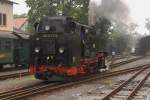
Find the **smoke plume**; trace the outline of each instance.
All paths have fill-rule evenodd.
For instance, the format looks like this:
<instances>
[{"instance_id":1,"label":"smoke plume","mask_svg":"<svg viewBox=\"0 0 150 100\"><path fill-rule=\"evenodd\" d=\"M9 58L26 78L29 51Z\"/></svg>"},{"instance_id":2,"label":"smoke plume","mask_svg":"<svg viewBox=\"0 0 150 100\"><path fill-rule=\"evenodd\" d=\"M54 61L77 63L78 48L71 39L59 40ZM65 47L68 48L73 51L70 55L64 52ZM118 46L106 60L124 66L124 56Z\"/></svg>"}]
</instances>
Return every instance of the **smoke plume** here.
<instances>
[{"instance_id":1,"label":"smoke plume","mask_svg":"<svg viewBox=\"0 0 150 100\"><path fill-rule=\"evenodd\" d=\"M101 0L100 3L101 1L100 5L97 5L96 2L91 1L89 8L90 9L89 12L90 18L95 18L93 19L97 18L96 19L101 16L105 16L106 17L112 21L114 21L118 23L122 23L127 24L129 19L129 10L126 4L121 0Z\"/></svg>"}]
</instances>

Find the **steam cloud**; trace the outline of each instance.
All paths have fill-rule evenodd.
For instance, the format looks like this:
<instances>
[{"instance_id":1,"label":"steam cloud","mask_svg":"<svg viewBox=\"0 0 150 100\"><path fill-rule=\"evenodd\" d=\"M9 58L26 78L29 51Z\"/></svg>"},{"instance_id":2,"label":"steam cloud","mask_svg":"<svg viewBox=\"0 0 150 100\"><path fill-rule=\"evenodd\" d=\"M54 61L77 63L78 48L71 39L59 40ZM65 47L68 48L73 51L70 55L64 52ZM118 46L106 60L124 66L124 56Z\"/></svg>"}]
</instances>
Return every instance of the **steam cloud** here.
<instances>
[{"instance_id":1,"label":"steam cloud","mask_svg":"<svg viewBox=\"0 0 150 100\"><path fill-rule=\"evenodd\" d=\"M97 18L100 16L104 16L111 20L111 21L115 21L115 22L127 24L127 23L129 19L129 10L126 4L121 0L101 0L101 4L100 5L96 5L96 3L92 1L91 2L89 7L90 11L89 9L89 15L92 16L96 17ZM90 18L92 18L91 16Z\"/></svg>"}]
</instances>

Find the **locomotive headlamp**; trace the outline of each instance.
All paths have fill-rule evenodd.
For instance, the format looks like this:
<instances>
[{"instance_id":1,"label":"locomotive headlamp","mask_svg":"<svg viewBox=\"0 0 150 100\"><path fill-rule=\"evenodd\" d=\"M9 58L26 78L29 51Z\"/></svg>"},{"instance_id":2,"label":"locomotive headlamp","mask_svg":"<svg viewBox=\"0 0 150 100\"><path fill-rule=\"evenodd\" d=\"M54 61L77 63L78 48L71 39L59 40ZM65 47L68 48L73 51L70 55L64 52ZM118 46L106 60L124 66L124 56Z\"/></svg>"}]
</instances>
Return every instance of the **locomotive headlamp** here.
<instances>
[{"instance_id":1,"label":"locomotive headlamp","mask_svg":"<svg viewBox=\"0 0 150 100\"><path fill-rule=\"evenodd\" d=\"M64 47L60 47L59 49L59 53L64 53Z\"/></svg>"},{"instance_id":2,"label":"locomotive headlamp","mask_svg":"<svg viewBox=\"0 0 150 100\"><path fill-rule=\"evenodd\" d=\"M51 58L48 56L45 58L48 60Z\"/></svg>"},{"instance_id":3,"label":"locomotive headlamp","mask_svg":"<svg viewBox=\"0 0 150 100\"><path fill-rule=\"evenodd\" d=\"M39 53L39 48L35 48L35 52L38 53Z\"/></svg>"},{"instance_id":4,"label":"locomotive headlamp","mask_svg":"<svg viewBox=\"0 0 150 100\"><path fill-rule=\"evenodd\" d=\"M37 42L39 39L40 38L36 38Z\"/></svg>"},{"instance_id":5,"label":"locomotive headlamp","mask_svg":"<svg viewBox=\"0 0 150 100\"><path fill-rule=\"evenodd\" d=\"M48 25L46 25L45 28L46 31L49 31L50 30L50 26Z\"/></svg>"},{"instance_id":6,"label":"locomotive headlamp","mask_svg":"<svg viewBox=\"0 0 150 100\"><path fill-rule=\"evenodd\" d=\"M55 57L51 56L49 57L52 59Z\"/></svg>"},{"instance_id":7,"label":"locomotive headlamp","mask_svg":"<svg viewBox=\"0 0 150 100\"><path fill-rule=\"evenodd\" d=\"M94 42L93 44L93 48L97 47L96 46Z\"/></svg>"}]
</instances>

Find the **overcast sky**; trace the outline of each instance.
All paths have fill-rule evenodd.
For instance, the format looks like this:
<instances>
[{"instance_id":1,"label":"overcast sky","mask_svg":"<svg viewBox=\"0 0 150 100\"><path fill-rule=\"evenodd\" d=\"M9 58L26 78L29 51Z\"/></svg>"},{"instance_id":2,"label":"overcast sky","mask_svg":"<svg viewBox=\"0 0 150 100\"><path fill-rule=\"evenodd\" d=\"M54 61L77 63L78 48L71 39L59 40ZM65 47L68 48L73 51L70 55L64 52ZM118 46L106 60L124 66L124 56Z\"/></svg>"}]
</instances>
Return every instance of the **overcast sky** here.
<instances>
[{"instance_id":1,"label":"overcast sky","mask_svg":"<svg viewBox=\"0 0 150 100\"><path fill-rule=\"evenodd\" d=\"M150 19L150 11L149 13L150 5L149 7L150 3L150 0L121 0L126 2L128 6L130 11L130 15L136 23L138 23L141 29L139 30L142 32L144 31L145 19L145 18L149 17ZM25 2L25 0L10 0L15 2L19 4L16 5L15 3L14 8L14 14L20 14L27 13L29 9L28 8ZM91 1L96 1L98 5L99 4L101 3L101 0L93 0ZM43 1L44 3L44 0Z\"/></svg>"},{"instance_id":2,"label":"overcast sky","mask_svg":"<svg viewBox=\"0 0 150 100\"><path fill-rule=\"evenodd\" d=\"M15 2L19 4L14 4L13 10L14 14L21 14L29 12L28 11L27 4L26 6L25 0L10 0Z\"/></svg>"}]
</instances>

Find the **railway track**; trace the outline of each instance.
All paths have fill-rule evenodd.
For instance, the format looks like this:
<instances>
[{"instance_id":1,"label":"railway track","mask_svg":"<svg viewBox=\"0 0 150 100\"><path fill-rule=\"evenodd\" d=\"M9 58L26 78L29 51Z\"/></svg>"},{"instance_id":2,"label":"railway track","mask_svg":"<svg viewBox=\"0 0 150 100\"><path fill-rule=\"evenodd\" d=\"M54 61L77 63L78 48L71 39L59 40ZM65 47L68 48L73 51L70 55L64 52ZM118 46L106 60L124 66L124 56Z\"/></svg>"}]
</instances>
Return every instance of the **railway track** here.
<instances>
[{"instance_id":1,"label":"railway track","mask_svg":"<svg viewBox=\"0 0 150 100\"><path fill-rule=\"evenodd\" d=\"M23 76L26 76L30 74L27 72L22 72L20 73L16 73L12 74L2 75L0 76L0 80L3 80L11 78L15 78Z\"/></svg>"},{"instance_id":2,"label":"railway track","mask_svg":"<svg viewBox=\"0 0 150 100\"><path fill-rule=\"evenodd\" d=\"M0 76L0 80L3 80L11 78L15 78L23 76L26 76L30 74L27 72L23 72L21 73L16 73L12 74L2 75ZM133 62L137 60L142 59L142 57L137 57L139 58L135 58L125 61L114 64L111 65L112 68L123 65L128 63Z\"/></svg>"},{"instance_id":3,"label":"railway track","mask_svg":"<svg viewBox=\"0 0 150 100\"><path fill-rule=\"evenodd\" d=\"M125 56L117 55L113 58L114 62L116 60L128 58L128 56ZM108 56L107 59L109 61L113 60L112 59L112 56Z\"/></svg>"},{"instance_id":4,"label":"railway track","mask_svg":"<svg viewBox=\"0 0 150 100\"><path fill-rule=\"evenodd\" d=\"M102 74L97 74L89 76L81 80L76 81L67 83L54 83L39 85L31 87L32 86L28 87L20 88L13 90L11 90L6 92L0 93L0 99L5 100L14 100L28 97L29 96L35 95L36 94L45 92L49 91L50 92L55 91L59 89L66 88L76 85L82 84L83 83L93 81L91 80L101 79L114 76L121 74L123 74L139 70L144 67L146 66L139 66L137 67L136 67L128 69L122 70L111 72L106 72Z\"/></svg>"},{"instance_id":5,"label":"railway track","mask_svg":"<svg viewBox=\"0 0 150 100\"><path fill-rule=\"evenodd\" d=\"M117 63L111 65L112 68L116 67L129 63L142 59L144 57L137 57L139 58L135 58L128 60Z\"/></svg>"},{"instance_id":6,"label":"railway track","mask_svg":"<svg viewBox=\"0 0 150 100\"><path fill-rule=\"evenodd\" d=\"M136 73L131 77L127 80L121 84L109 93L100 100L129 100L133 99L133 98L138 91L142 86L142 84L143 86L146 80L147 80L150 75L150 71L148 67L144 67L146 68L143 68L139 71ZM143 78L139 80L139 76L144 73L145 70L149 70L148 71L145 76L142 77ZM141 100L143 100L142 98Z\"/></svg>"}]
</instances>

